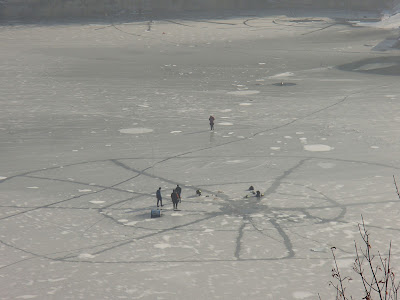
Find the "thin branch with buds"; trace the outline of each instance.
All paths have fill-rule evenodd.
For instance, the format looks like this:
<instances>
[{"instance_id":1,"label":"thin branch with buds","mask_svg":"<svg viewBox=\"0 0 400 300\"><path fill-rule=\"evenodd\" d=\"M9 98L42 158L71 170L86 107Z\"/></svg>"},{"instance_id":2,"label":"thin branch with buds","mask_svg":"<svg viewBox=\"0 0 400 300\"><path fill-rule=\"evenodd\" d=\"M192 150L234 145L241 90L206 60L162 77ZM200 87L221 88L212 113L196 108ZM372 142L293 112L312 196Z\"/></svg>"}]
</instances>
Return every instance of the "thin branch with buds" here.
<instances>
[{"instance_id":1,"label":"thin branch with buds","mask_svg":"<svg viewBox=\"0 0 400 300\"><path fill-rule=\"evenodd\" d=\"M366 228L363 216L361 216L362 220L362 223L358 224L359 232L363 242L363 246L361 248L355 241L355 251L356 257L354 262L353 269L360 277L364 290L362 299L369 300L375 299L386 300L397 300L400 288L400 282L396 282L396 278L391 265L391 254L392 244L390 241L389 249L387 257L382 256L379 250L375 256L372 251L372 247L370 241L370 235ZM351 277L342 277L338 267L336 256L334 250L337 248L333 247L331 249L335 266L332 270L332 277L334 278L334 282L330 281L329 284L335 288L336 292L336 300L344 300L353 299L352 296L348 297L345 293L346 289L345 284L344 286L345 281L351 281ZM375 263L375 258L379 257L379 262Z\"/></svg>"}]
</instances>

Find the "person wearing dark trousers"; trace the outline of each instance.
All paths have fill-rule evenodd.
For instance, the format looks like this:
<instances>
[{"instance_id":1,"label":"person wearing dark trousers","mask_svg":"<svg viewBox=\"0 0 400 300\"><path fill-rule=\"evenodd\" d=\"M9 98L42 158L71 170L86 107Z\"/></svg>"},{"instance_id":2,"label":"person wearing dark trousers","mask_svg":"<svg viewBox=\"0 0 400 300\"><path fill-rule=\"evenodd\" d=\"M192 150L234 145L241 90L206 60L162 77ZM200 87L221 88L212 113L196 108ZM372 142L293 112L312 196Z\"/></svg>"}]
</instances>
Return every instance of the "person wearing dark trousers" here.
<instances>
[{"instance_id":1,"label":"person wearing dark trousers","mask_svg":"<svg viewBox=\"0 0 400 300\"><path fill-rule=\"evenodd\" d=\"M157 207L159 207L159 202L161 205L161 207L163 207L162 200L161 192L161 188L160 186L156 193L157 201Z\"/></svg>"},{"instance_id":2,"label":"person wearing dark trousers","mask_svg":"<svg viewBox=\"0 0 400 300\"><path fill-rule=\"evenodd\" d=\"M176 193L177 193L179 198L179 202L181 202L181 190L182 190L180 186L178 184L177 187L175 189Z\"/></svg>"},{"instance_id":3,"label":"person wearing dark trousers","mask_svg":"<svg viewBox=\"0 0 400 300\"><path fill-rule=\"evenodd\" d=\"M179 198L177 193L176 190L173 190L172 194L171 192L171 199L173 203L173 209L176 210L178 209Z\"/></svg>"},{"instance_id":4,"label":"person wearing dark trousers","mask_svg":"<svg viewBox=\"0 0 400 300\"><path fill-rule=\"evenodd\" d=\"M214 129L214 124L215 118L211 115L209 118L210 126L212 132Z\"/></svg>"}]
</instances>

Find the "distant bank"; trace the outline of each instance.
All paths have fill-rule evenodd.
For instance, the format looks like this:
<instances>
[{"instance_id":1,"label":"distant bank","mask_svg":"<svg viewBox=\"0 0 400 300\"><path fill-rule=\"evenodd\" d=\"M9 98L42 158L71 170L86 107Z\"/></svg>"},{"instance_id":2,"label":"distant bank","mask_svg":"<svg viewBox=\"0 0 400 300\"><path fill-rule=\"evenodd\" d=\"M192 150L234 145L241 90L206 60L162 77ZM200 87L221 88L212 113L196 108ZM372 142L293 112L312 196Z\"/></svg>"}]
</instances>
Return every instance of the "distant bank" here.
<instances>
[{"instance_id":1,"label":"distant bank","mask_svg":"<svg viewBox=\"0 0 400 300\"><path fill-rule=\"evenodd\" d=\"M155 16L167 13L188 12L201 12L212 11L216 12L226 10L249 10L289 8L305 8L354 10L373 11L379 11L387 9L392 9L400 0L0 0L0 20L48 19L49 20L79 18L94 18L111 16L151 14Z\"/></svg>"}]
</instances>

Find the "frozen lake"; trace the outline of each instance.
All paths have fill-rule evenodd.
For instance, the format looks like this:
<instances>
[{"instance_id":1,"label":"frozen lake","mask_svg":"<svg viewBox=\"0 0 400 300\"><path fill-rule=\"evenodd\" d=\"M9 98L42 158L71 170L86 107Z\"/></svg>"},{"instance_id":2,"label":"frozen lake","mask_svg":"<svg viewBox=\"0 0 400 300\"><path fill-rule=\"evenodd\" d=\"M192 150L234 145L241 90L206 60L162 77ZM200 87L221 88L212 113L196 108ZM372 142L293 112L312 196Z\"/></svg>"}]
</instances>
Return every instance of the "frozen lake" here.
<instances>
[{"instance_id":1,"label":"frozen lake","mask_svg":"<svg viewBox=\"0 0 400 300\"><path fill-rule=\"evenodd\" d=\"M359 27L335 21L333 13L291 14L277 12L268 16L256 13L220 18L181 18L127 23L0 26L0 189L0 299L319 299L334 299L335 291L327 285L331 278L332 258L330 247L335 246L339 264L343 272L353 277L354 240L360 240L357 225L364 216L377 251L385 253L391 239L393 244L393 266L400 273L400 204L393 182L393 174L400 179L400 52L385 46L398 32L386 29ZM162 218L150 218L150 212L156 205L155 191L161 186L165 205ZM182 188L180 211L173 211L169 195L178 183ZM260 200L247 190L251 184L265 195ZM214 133L209 130L208 117L216 117ZM203 190L201 197L194 194L197 189Z\"/></svg>"}]
</instances>

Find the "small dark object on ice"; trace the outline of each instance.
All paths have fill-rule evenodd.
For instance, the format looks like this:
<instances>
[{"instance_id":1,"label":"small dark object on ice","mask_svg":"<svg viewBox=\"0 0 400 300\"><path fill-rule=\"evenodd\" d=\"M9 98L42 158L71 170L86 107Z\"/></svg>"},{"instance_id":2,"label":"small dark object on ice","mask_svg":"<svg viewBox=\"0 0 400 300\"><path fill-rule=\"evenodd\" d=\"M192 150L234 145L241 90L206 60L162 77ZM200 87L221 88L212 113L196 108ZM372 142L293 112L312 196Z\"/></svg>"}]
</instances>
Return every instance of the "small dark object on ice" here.
<instances>
[{"instance_id":1,"label":"small dark object on ice","mask_svg":"<svg viewBox=\"0 0 400 300\"><path fill-rule=\"evenodd\" d=\"M259 198L261 197L261 195L260 191L256 191L256 197Z\"/></svg>"},{"instance_id":2,"label":"small dark object on ice","mask_svg":"<svg viewBox=\"0 0 400 300\"><path fill-rule=\"evenodd\" d=\"M250 191L254 191L254 187L252 186L250 186L248 190Z\"/></svg>"},{"instance_id":3,"label":"small dark object on ice","mask_svg":"<svg viewBox=\"0 0 400 300\"><path fill-rule=\"evenodd\" d=\"M156 218L161 217L161 210L157 209L152 209L151 212L151 218Z\"/></svg>"},{"instance_id":4,"label":"small dark object on ice","mask_svg":"<svg viewBox=\"0 0 400 300\"><path fill-rule=\"evenodd\" d=\"M197 189L199 190L196 190L196 194L197 196L201 196L201 190Z\"/></svg>"}]
</instances>

